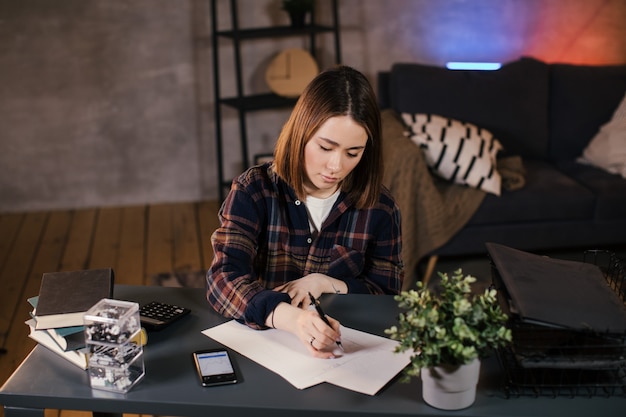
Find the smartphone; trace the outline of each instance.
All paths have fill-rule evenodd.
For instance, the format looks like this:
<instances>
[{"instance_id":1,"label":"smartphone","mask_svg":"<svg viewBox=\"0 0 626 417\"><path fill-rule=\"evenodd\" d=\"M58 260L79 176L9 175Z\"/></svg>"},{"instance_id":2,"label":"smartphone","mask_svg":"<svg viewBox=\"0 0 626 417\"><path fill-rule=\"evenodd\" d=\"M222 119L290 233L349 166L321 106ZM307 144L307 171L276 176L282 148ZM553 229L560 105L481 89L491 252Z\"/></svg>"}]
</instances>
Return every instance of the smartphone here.
<instances>
[{"instance_id":1,"label":"smartphone","mask_svg":"<svg viewBox=\"0 0 626 417\"><path fill-rule=\"evenodd\" d=\"M238 383L237 376L231 357L226 349L210 349L208 350L197 351L193 353L193 357L198 375L200 379L201 384L206 387L211 386Z\"/></svg>"}]
</instances>

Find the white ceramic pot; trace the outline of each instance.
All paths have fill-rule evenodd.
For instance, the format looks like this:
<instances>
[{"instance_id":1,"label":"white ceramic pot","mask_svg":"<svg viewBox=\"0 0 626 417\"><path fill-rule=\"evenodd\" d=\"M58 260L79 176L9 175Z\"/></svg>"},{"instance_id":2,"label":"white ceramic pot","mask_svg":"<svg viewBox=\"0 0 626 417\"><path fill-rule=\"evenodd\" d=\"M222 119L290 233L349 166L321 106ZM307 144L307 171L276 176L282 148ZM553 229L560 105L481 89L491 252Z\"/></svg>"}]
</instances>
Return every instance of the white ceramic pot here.
<instances>
[{"instance_id":1,"label":"white ceramic pot","mask_svg":"<svg viewBox=\"0 0 626 417\"><path fill-rule=\"evenodd\" d=\"M480 367L480 360L476 359L468 365L454 366L443 365L431 368L422 368L421 373L423 398L426 403L433 407L444 410L457 410L469 407L474 403L476 394L476 389L479 377Z\"/></svg>"}]
</instances>

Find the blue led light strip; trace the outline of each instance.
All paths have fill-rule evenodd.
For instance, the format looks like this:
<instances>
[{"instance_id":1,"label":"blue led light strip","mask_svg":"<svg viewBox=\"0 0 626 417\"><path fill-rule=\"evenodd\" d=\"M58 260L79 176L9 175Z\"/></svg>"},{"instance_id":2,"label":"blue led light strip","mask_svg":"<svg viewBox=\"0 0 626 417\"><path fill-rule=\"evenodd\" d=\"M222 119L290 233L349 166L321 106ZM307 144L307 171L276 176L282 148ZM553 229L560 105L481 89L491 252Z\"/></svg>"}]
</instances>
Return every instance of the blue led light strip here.
<instances>
[{"instance_id":1,"label":"blue led light strip","mask_svg":"<svg viewBox=\"0 0 626 417\"><path fill-rule=\"evenodd\" d=\"M501 63L491 62L448 62L445 67L451 70L497 70L501 68Z\"/></svg>"}]
</instances>

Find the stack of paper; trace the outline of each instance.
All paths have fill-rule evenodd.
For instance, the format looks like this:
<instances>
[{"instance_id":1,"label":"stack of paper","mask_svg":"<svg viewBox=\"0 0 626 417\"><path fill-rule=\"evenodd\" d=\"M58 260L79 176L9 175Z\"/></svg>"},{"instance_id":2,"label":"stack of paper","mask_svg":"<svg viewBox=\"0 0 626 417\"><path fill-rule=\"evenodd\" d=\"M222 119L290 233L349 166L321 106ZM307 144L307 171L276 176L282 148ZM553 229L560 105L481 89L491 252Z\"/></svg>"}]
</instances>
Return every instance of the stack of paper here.
<instances>
[{"instance_id":1,"label":"stack of paper","mask_svg":"<svg viewBox=\"0 0 626 417\"><path fill-rule=\"evenodd\" d=\"M398 345L397 341L344 327L341 328L342 341L344 352L338 351L336 359L321 359L313 357L296 337L290 333L276 329L260 331L252 329L235 321L230 321L202 332L204 334L260 364L283 377L298 389L304 389L323 382L327 382L348 389L370 395L374 395L410 362L411 352L395 353L394 348Z\"/></svg>"}]
</instances>

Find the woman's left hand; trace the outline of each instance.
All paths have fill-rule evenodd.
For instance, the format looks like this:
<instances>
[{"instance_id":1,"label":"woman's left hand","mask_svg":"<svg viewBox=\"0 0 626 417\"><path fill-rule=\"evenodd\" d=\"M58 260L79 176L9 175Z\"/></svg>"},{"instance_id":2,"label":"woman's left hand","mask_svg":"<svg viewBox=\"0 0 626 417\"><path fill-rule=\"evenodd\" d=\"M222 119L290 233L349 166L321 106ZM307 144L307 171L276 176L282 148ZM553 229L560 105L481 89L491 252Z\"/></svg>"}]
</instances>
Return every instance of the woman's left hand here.
<instances>
[{"instance_id":1,"label":"woman's left hand","mask_svg":"<svg viewBox=\"0 0 626 417\"><path fill-rule=\"evenodd\" d=\"M320 273L313 273L299 279L289 282L273 289L276 291L287 293L291 299L291 305L298 306L304 309L308 308L310 304L309 293L311 293L315 298L319 298L320 295L325 292L334 292L333 290L329 290L328 287L332 288L331 277Z\"/></svg>"}]
</instances>

